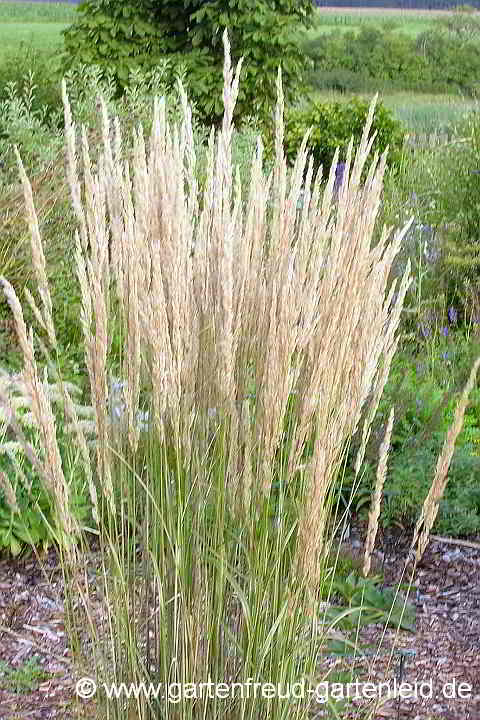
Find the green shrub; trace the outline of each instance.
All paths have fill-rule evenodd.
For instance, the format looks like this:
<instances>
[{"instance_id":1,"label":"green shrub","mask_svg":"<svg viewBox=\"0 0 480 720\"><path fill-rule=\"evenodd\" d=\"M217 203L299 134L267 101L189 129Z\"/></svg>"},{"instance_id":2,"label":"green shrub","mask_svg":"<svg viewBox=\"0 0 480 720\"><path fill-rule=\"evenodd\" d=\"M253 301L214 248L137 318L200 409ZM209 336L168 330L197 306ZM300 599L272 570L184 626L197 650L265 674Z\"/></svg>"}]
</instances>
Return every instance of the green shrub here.
<instances>
[{"instance_id":1,"label":"green shrub","mask_svg":"<svg viewBox=\"0 0 480 720\"><path fill-rule=\"evenodd\" d=\"M480 68L479 37L476 23L463 21L459 17L447 27L440 25L423 33L416 38L381 27L363 26L356 32L346 32L334 31L329 34L322 34L304 43L305 52L311 57L315 68L310 80L317 89L351 90L357 84L362 91L386 89L403 89L424 92L460 92L472 96L477 94ZM345 87L338 81L343 79Z\"/></svg>"},{"instance_id":2,"label":"green shrub","mask_svg":"<svg viewBox=\"0 0 480 720\"><path fill-rule=\"evenodd\" d=\"M105 70L112 68L116 78L121 85L127 85L131 71L141 67L147 69L153 65L168 45L163 39L162 28L153 24L151 13L140 2L135 9L131 3L114 3L107 1L87 0L78 7L78 13L73 25L64 31L65 57L61 60L70 66L77 64L96 65Z\"/></svg>"},{"instance_id":3,"label":"green shrub","mask_svg":"<svg viewBox=\"0 0 480 720\"><path fill-rule=\"evenodd\" d=\"M150 70L166 57L173 74L186 75L188 93L203 120L209 124L219 121L223 112L222 91L223 44L222 33L228 30L235 65L243 56L242 78L235 110L236 117L254 114L268 115L275 103L277 70L281 64L287 97L298 95L303 85L303 74L309 65L309 59L298 45L294 34L308 21L314 7L309 0L294 3L290 0L256 0L238 0L234 4L223 0L213 3L194 2L185 4L170 0L156 3L151 0L115 2L111 0L85 0L79 7L75 23L65 31L65 53L61 60L64 66L71 67L79 63L89 66L97 65L104 71L111 71L117 83L119 93L128 85L132 70Z\"/></svg>"},{"instance_id":4,"label":"green shrub","mask_svg":"<svg viewBox=\"0 0 480 720\"><path fill-rule=\"evenodd\" d=\"M344 159L346 147L353 136L355 149L359 143L370 105L366 102L356 97L345 103L337 102L320 103L314 102L306 106L287 111L285 133L285 152L288 160L292 161L296 154L307 129L312 128L309 143L316 166L322 165L327 169L331 164L336 148L340 148L340 162ZM392 166L399 163L404 140L404 134L400 125L393 117L392 113L379 102L375 108L372 130L377 135L373 147L375 151L382 152L389 146L389 161Z\"/></svg>"},{"instance_id":5,"label":"green shrub","mask_svg":"<svg viewBox=\"0 0 480 720\"><path fill-rule=\"evenodd\" d=\"M382 523L386 526L396 523L411 525L417 520L420 509L432 483L438 457L453 419L458 393L463 388L472 358L477 356L479 348L464 340L461 331L435 334L433 328L430 337L410 353L406 347L396 356L374 425L367 452L367 466L356 498L362 498L367 490L373 490L375 479L373 469L391 405L395 406L395 419L387 477L385 484ZM477 533L480 528L480 494L478 486L480 471L480 390L476 389L471 396L471 401L466 411L463 429L457 440L446 489L440 504L434 531L447 534L466 535ZM351 455L352 463L357 445L354 443Z\"/></svg>"},{"instance_id":6,"label":"green shrub","mask_svg":"<svg viewBox=\"0 0 480 720\"><path fill-rule=\"evenodd\" d=\"M406 454L397 456L392 460L390 473L385 486L385 500L382 518L385 526L400 521L409 524L417 521L419 510L429 491L434 474L440 445L433 443ZM456 451L450 467L447 486L439 506L439 512L434 527L435 532L455 536L477 534L480 528L480 490L478 484L478 479L480 472L480 458L471 454L467 448L461 447Z\"/></svg>"},{"instance_id":7,"label":"green shrub","mask_svg":"<svg viewBox=\"0 0 480 720\"><path fill-rule=\"evenodd\" d=\"M423 254L424 277L422 302L430 303L434 297L443 296L444 307L454 306L458 308L460 325L478 327L480 318L480 113L474 109L458 124L456 132L449 143L431 150L422 151L421 156L408 158L404 183L404 192L399 193L398 178L393 178L386 195L389 203L396 193L397 197L387 214L388 223L399 213L402 217L413 212L417 224L430 229L431 238L427 238L428 252L417 243L411 244L409 256ZM432 252L436 257L435 263L430 261Z\"/></svg>"},{"instance_id":8,"label":"green shrub","mask_svg":"<svg viewBox=\"0 0 480 720\"><path fill-rule=\"evenodd\" d=\"M14 556L29 547L41 547L45 549L54 543L61 544L61 537L58 532L60 527L56 513L53 499L47 491L37 470L28 463L21 447L0 432L0 472L4 472L10 480L17 508L17 512L12 508L10 500L6 498L4 489L0 486L0 555L5 551ZM74 452L71 445L71 436L65 430L61 409L57 404L56 411L57 436L61 458L65 462L70 461L73 471L68 479L70 491L71 503L70 510L73 516L83 525L90 519L88 492L81 482L73 458ZM23 428L26 438L33 448L38 447L38 435L26 412L17 412L17 417ZM3 425L3 411L0 411L0 431Z\"/></svg>"},{"instance_id":9,"label":"green shrub","mask_svg":"<svg viewBox=\"0 0 480 720\"><path fill-rule=\"evenodd\" d=\"M309 81L313 88L320 90L326 89L342 93L359 93L365 91L369 85L369 81L368 76L361 72L358 73L346 68L339 67L335 69L314 71L309 75Z\"/></svg>"},{"instance_id":10,"label":"green shrub","mask_svg":"<svg viewBox=\"0 0 480 720\"><path fill-rule=\"evenodd\" d=\"M4 89L4 99L0 100L0 155L2 159L0 170L0 185L13 183L16 179L16 162L13 150L14 145L21 149L24 160L27 164L36 174L47 166L51 160L55 151L61 147L62 142L59 134L55 127L60 116L59 109L52 115L49 111L48 106L39 106L36 97L37 87L33 71L27 74L18 86L15 81L9 82Z\"/></svg>"},{"instance_id":11,"label":"green shrub","mask_svg":"<svg viewBox=\"0 0 480 720\"><path fill-rule=\"evenodd\" d=\"M61 126L62 105L61 100L60 85L61 73L52 72L52 66L56 64L56 54L40 51L28 45L22 43L17 50L2 55L0 66L0 103L9 99L11 95L11 87L14 86L20 94L27 83L34 86L34 91L30 108L33 113L42 113L51 126ZM5 122L4 118L0 117L2 124L0 128L0 135L4 134Z\"/></svg>"},{"instance_id":12,"label":"green shrub","mask_svg":"<svg viewBox=\"0 0 480 720\"><path fill-rule=\"evenodd\" d=\"M478 38L470 38L466 40L461 36L452 32L448 32L441 28L436 28L419 35L416 41L417 52L422 54L429 68L431 68L432 88L439 91L448 90L468 95L475 96L478 89L478 79L480 71L480 58Z\"/></svg>"},{"instance_id":13,"label":"green shrub","mask_svg":"<svg viewBox=\"0 0 480 720\"><path fill-rule=\"evenodd\" d=\"M413 40L407 36L377 27L363 26L359 31L346 33L335 31L329 34L318 36L303 46L314 62L313 84L320 89L335 88L332 84L338 73L348 72L350 77L349 84L353 85L354 77L362 90L378 90L382 88L414 88L421 81L425 87L429 86L430 69L425 59L417 51Z\"/></svg>"}]
</instances>

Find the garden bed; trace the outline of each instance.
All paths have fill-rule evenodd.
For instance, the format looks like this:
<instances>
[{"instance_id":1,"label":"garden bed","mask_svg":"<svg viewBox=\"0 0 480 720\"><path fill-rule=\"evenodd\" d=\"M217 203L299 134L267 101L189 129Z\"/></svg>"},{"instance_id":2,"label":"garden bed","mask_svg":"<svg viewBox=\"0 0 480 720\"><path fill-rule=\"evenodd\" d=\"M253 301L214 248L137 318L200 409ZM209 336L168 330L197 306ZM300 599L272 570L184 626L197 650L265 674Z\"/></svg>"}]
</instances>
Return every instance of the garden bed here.
<instances>
[{"instance_id":1,"label":"garden bed","mask_svg":"<svg viewBox=\"0 0 480 720\"><path fill-rule=\"evenodd\" d=\"M412 599L417 607L417 632L387 630L381 644L382 626L372 625L363 629L359 638L361 645L373 644L375 650L361 658L324 657L319 667L318 682L324 679L329 671L354 670L354 677L375 683L399 681L400 661L403 652L401 679L403 683L425 683L432 680L433 696L416 699L412 696L387 701L374 716L378 719L387 717L415 720L474 720L480 714L480 549L432 541L415 575ZM75 704L75 677L64 622L62 574L55 552L51 551L38 561L34 558L0 561L0 663L9 670L0 678L0 720L90 717L91 703ZM409 545L410 534L388 530L378 542L377 564L383 565L385 585L396 586ZM465 697L445 698L441 692L444 685L455 680ZM351 534L348 546L354 554L361 552L361 530ZM318 718L326 717L324 705L312 703L312 714ZM95 577L96 553L92 551L90 581ZM34 655L37 659L33 665L27 663ZM349 712L342 717L355 717Z\"/></svg>"}]
</instances>

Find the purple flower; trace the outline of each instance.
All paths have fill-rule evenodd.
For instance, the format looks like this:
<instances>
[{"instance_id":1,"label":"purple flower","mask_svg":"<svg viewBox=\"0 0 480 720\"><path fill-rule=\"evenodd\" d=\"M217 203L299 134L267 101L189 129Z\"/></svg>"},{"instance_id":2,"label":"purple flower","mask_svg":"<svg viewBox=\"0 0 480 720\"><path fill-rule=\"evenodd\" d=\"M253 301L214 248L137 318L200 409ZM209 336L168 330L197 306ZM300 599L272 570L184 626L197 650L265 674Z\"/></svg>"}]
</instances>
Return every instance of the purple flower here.
<instances>
[{"instance_id":1,"label":"purple flower","mask_svg":"<svg viewBox=\"0 0 480 720\"><path fill-rule=\"evenodd\" d=\"M442 359L446 361L449 359L449 354L446 350L443 354L442 352Z\"/></svg>"},{"instance_id":2,"label":"purple flower","mask_svg":"<svg viewBox=\"0 0 480 720\"><path fill-rule=\"evenodd\" d=\"M458 315L457 311L452 305L448 310L448 318L451 324L456 324Z\"/></svg>"},{"instance_id":3,"label":"purple flower","mask_svg":"<svg viewBox=\"0 0 480 720\"><path fill-rule=\"evenodd\" d=\"M335 193L339 191L343 183L346 165L346 164L342 162L337 164L335 171L335 181L333 191Z\"/></svg>"},{"instance_id":4,"label":"purple flower","mask_svg":"<svg viewBox=\"0 0 480 720\"><path fill-rule=\"evenodd\" d=\"M425 339L429 337L431 334L431 326L426 323L422 323L419 325L419 329L422 335Z\"/></svg>"},{"instance_id":5,"label":"purple flower","mask_svg":"<svg viewBox=\"0 0 480 720\"><path fill-rule=\"evenodd\" d=\"M449 331L448 327L445 326L442 330L442 334L446 337L448 336L449 332Z\"/></svg>"}]
</instances>

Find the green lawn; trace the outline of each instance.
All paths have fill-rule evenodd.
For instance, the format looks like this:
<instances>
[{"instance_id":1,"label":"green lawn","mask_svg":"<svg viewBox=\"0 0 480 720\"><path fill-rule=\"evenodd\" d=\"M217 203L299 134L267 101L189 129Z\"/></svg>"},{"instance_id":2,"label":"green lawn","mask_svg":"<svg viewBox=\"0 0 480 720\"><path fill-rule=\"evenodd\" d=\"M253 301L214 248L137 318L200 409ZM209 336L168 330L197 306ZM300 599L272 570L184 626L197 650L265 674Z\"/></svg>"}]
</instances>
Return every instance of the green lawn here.
<instances>
[{"instance_id":1,"label":"green lawn","mask_svg":"<svg viewBox=\"0 0 480 720\"><path fill-rule=\"evenodd\" d=\"M50 51L62 45L63 37L60 32L70 24L65 22L61 23L31 22L10 22L6 23L2 22L0 25L0 59L3 54L18 50L21 45L26 45L42 51Z\"/></svg>"}]
</instances>

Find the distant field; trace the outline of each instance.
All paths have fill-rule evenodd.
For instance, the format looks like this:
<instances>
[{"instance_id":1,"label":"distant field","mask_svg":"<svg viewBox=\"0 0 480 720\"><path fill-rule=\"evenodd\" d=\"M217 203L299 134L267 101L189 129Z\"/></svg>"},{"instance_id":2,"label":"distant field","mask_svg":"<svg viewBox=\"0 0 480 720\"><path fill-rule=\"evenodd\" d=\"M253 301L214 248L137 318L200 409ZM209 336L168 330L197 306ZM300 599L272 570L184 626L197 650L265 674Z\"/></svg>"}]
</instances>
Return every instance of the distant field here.
<instances>
[{"instance_id":1,"label":"distant field","mask_svg":"<svg viewBox=\"0 0 480 720\"><path fill-rule=\"evenodd\" d=\"M467 113L480 108L477 100L463 98L459 96L419 94L403 92L383 96L384 104L392 110L395 115L410 132L418 133L452 132L462 121Z\"/></svg>"},{"instance_id":2,"label":"distant field","mask_svg":"<svg viewBox=\"0 0 480 720\"><path fill-rule=\"evenodd\" d=\"M465 99L459 96L426 94L407 92L396 92L391 94L387 93L380 94L379 98L385 106L391 109L394 115L409 132L416 134L451 133L461 122L467 113L475 109L480 110L480 105L478 101ZM342 102L347 101L350 95L331 92L316 92L313 97L318 101L333 101ZM373 93L360 95L368 100L372 99Z\"/></svg>"},{"instance_id":3,"label":"distant field","mask_svg":"<svg viewBox=\"0 0 480 720\"><path fill-rule=\"evenodd\" d=\"M316 8L318 12L329 14L347 15L351 16L355 15L374 16L397 15L403 17L413 17L417 16L434 17L440 17L453 14L456 10L420 9L381 8L377 7L340 7L324 6Z\"/></svg>"},{"instance_id":4,"label":"distant field","mask_svg":"<svg viewBox=\"0 0 480 720\"><path fill-rule=\"evenodd\" d=\"M39 50L52 51L61 46L63 40L61 31L75 20L76 5L70 2L16 2L0 0L0 63L4 54L10 54L25 45ZM315 13L315 27L308 32L310 37L334 30L351 30L367 24L393 28L397 31L415 35L427 29L440 17L447 15L448 11L406 10L370 8L318 8ZM476 106L474 102L451 96L424 95L409 93L383 94L382 99L412 133L432 133L454 127L469 109ZM336 95L331 92L315 95L320 99L345 99L346 95Z\"/></svg>"},{"instance_id":5,"label":"distant field","mask_svg":"<svg viewBox=\"0 0 480 720\"><path fill-rule=\"evenodd\" d=\"M413 36L416 36L432 27L439 18L449 15L452 11L403 10L388 8L383 9L375 8L345 8L319 7L315 13L315 27L307 34L311 39L316 35L334 30L347 31L355 30L368 25L387 28Z\"/></svg>"},{"instance_id":6,"label":"distant field","mask_svg":"<svg viewBox=\"0 0 480 720\"><path fill-rule=\"evenodd\" d=\"M63 39L61 32L75 20L76 6L70 3L50 2L5 2L0 0L0 62L2 57L25 46L44 51L53 51L62 45Z\"/></svg>"},{"instance_id":7,"label":"distant field","mask_svg":"<svg viewBox=\"0 0 480 720\"><path fill-rule=\"evenodd\" d=\"M433 23L427 20L421 20L414 22L402 23L395 20L383 17L374 20L373 18L362 19L362 22L350 22L346 23L339 19L336 23L322 21L316 24L315 27L308 31L308 37L313 38L318 35L330 33L333 31L338 32L357 32L361 27L372 26L391 30L415 37L431 28Z\"/></svg>"},{"instance_id":8,"label":"distant field","mask_svg":"<svg viewBox=\"0 0 480 720\"><path fill-rule=\"evenodd\" d=\"M76 13L76 5L68 2L15 2L0 0L0 22L24 22L71 23Z\"/></svg>"},{"instance_id":9,"label":"distant field","mask_svg":"<svg viewBox=\"0 0 480 720\"><path fill-rule=\"evenodd\" d=\"M69 23L28 22L28 23L11 22L7 23L2 22L0 25L0 60L2 55L9 54L13 51L20 49L23 44L38 50L45 51L51 51L61 46L63 39L61 32Z\"/></svg>"}]
</instances>

